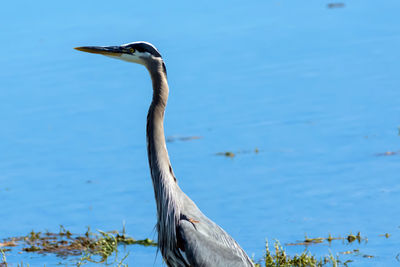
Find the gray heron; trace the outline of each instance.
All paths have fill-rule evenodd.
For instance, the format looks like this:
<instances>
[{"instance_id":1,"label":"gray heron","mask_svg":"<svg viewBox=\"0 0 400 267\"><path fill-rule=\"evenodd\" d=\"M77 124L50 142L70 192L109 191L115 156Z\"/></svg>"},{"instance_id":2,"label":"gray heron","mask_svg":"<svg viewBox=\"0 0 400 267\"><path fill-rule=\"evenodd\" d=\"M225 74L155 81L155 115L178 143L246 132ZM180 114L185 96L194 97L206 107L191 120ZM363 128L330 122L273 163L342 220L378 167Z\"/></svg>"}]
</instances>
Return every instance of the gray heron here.
<instances>
[{"instance_id":1,"label":"gray heron","mask_svg":"<svg viewBox=\"0 0 400 267\"><path fill-rule=\"evenodd\" d=\"M157 218L158 246L165 262L169 266L254 266L251 260L235 240L220 227L204 215L196 205L179 187L170 162L165 140L163 120L168 97L169 89L165 64L159 52L152 44L145 42L135 42L117 46L87 46L74 48L80 51L104 55L113 58L144 65L147 69L151 77L153 89L153 95L147 118L147 152L157 209Z\"/></svg>"}]
</instances>

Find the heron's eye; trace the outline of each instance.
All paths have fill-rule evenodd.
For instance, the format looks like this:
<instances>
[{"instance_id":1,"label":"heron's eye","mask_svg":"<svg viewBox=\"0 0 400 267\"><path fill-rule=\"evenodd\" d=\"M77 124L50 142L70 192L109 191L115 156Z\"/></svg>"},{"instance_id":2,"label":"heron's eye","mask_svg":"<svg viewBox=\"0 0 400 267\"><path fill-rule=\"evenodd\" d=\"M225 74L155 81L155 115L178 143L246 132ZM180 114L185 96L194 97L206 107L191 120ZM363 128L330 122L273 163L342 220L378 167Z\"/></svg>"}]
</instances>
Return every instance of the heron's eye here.
<instances>
[{"instance_id":1,"label":"heron's eye","mask_svg":"<svg viewBox=\"0 0 400 267\"><path fill-rule=\"evenodd\" d=\"M129 48L130 53L134 53L135 51L135 49L133 48Z\"/></svg>"}]
</instances>

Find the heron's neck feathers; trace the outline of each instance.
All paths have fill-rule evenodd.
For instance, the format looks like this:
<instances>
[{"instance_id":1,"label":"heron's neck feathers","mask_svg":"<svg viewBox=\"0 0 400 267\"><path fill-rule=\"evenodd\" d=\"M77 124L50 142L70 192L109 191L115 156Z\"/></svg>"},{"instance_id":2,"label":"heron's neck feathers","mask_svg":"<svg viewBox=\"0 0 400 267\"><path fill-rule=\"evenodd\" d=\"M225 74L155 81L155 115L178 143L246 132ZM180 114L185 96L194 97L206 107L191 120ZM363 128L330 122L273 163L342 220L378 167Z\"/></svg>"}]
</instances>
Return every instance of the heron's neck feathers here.
<instances>
[{"instance_id":1,"label":"heron's neck feathers","mask_svg":"<svg viewBox=\"0 0 400 267\"><path fill-rule=\"evenodd\" d=\"M180 191L173 173L169 158L165 140L163 122L165 109L167 102L169 89L167 79L164 62L161 61L150 64L147 67L151 76L153 87L153 97L151 105L148 112L147 123L147 146L149 163L156 201L157 209L157 216L158 220L157 224L159 248L163 251L170 251L176 244L176 225L179 219L180 213L179 207L180 195L178 195Z\"/></svg>"},{"instance_id":2,"label":"heron's neck feathers","mask_svg":"<svg viewBox=\"0 0 400 267\"><path fill-rule=\"evenodd\" d=\"M149 164L152 172L156 171L159 175L152 174L153 182L174 183L176 182L175 178L173 174L166 145L164 133L164 115L168 97L169 89L165 70L165 66L162 60L150 63L148 69L152 80L153 90L153 95L152 102L149 109L147 119L147 139ZM155 190L160 188L156 187Z\"/></svg>"}]
</instances>

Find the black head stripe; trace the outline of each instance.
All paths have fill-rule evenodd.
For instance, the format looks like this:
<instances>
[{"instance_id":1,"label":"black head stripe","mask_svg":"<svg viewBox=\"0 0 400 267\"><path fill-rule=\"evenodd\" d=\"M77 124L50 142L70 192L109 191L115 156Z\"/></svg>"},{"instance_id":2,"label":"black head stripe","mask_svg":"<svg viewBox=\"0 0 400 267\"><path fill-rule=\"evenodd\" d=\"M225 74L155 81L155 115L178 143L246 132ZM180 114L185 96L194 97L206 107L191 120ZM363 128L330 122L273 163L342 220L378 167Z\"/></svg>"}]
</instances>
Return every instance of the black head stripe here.
<instances>
[{"instance_id":1,"label":"black head stripe","mask_svg":"<svg viewBox=\"0 0 400 267\"><path fill-rule=\"evenodd\" d=\"M156 48L149 44L144 42L135 42L137 43L132 43L125 46L128 48L133 48L138 51L141 52L147 52L154 56L155 57L161 57L161 55Z\"/></svg>"}]
</instances>

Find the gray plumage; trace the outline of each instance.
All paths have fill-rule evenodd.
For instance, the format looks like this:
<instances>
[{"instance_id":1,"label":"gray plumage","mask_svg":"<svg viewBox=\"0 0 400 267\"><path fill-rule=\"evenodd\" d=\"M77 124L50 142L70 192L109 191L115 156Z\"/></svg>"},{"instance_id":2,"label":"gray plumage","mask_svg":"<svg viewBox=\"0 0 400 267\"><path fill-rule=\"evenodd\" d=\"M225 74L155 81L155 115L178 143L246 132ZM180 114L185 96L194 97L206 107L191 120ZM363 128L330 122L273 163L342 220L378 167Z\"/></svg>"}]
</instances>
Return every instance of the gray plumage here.
<instances>
[{"instance_id":1,"label":"gray plumage","mask_svg":"<svg viewBox=\"0 0 400 267\"><path fill-rule=\"evenodd\" d=\"M135 42L126 45L109 47L78 47L77 50L93 53L101 54L144 65L148 70L152 79L153 95L147 118L147 150L157 209L157 218L158 246L164 260L168 266L205 266L254 266L251 260L235 240L220 227L204 215L195 204L179 187L171 166L166 146L163 123L169 90L165 65L159 52L153 45L145 42Z\"/></svg>"}]
</instances>

